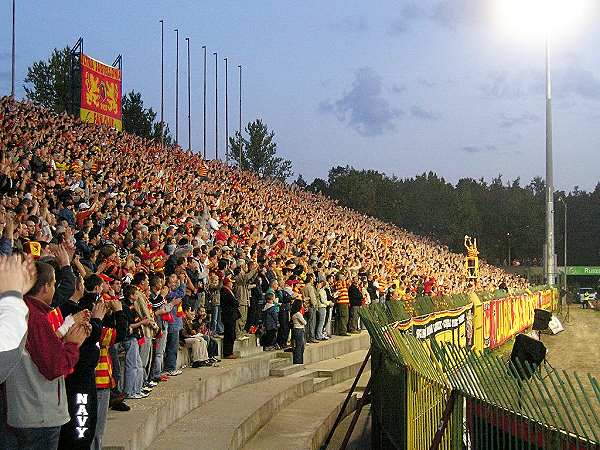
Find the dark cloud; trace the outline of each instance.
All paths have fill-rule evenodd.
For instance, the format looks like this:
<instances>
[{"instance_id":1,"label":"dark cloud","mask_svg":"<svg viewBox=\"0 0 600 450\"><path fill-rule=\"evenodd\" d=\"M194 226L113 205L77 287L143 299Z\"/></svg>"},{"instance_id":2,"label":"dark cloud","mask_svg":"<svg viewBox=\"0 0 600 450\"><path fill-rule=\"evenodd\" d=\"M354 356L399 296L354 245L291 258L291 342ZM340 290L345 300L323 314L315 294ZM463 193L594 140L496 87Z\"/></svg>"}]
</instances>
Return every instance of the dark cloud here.
<instances>
[{"instance_id":1,"label":"dark cloud","mask_svg":"<svg viewBox=\"0 0 600 450\"><path fill-rule=\"evenodd\" d=\"M366 18L362 16L358 17L348 17L334 23L333 27L345 32L358 33L364 32L369 30L369 26L368 22Z\"/></svg>"},{"instance_id":2,"label":"dark cloud","mask_svg":"<svg viewBox=\"0 0 600 450\"><path fill-rule=\"evenodd\" d=\"M496 146L492 145L487 145L485 146L464 146L460 148L460 151L470 154L482 153L487 152L494 152L497 150Z\"/></svg>"},{"instance_id":3,"label":"dark cloud","mask_svg":"<svg viewBox=\"0 0 600 450\"><path fill-rule=\"evenodd\" d=\"M427 17L427 12L415 3L408 3L403 6L400 13L400 16L393 20L389 28L389 32L392 34L403 34L409 29L411 24L416 21L423 19Z\"/></svg>"},{"instance_id":4,"label":"dark cloud","mask_svg":"<svg viewBox=\"0 0 600 450\"><path fill-rule=\"evenodd\" d=\"M589 100L600 100L600 80L593 72L582 67L578 63L570 64L557 76L556 88L555 91L559 96L570 94L574 94Z\"/></svg>"},{"instance_id":5,"label":"dark cloud","mask_svg":"<svg viewBox=\"0 0 600 450\"><path fill-rule=\"evenodd\" d=\"M517 126L526 125L536 123L540 121L540 117L538 115L526 112L518 116L511 116L506 114L502 114L500 123L502 127L507 128L511 128Z\"/></svg>"},{"instance_id":6,"label":"dark cloud","mask_svg":"<svg viewBox=\"0 0 600 450\"><path fill-rule=\"evenodd\" d=\"M413 105L410 110L411 116L418 119L433 121L439 120L440 116L432 111L429 111L417 105Z\"/></svg>"},{"instance_id":7,"label":"dark cloud","mask_svg":"<svg viewBox=\"0 0 600 450\"><path fill-rule=\"evenodd\" d=\"M527 84L530 80L521 76L516 75L504 70L489 73L484 83L480 87L481 92L487 97L493 98L510 99L515 99L522 98L527 95L528 89Z\"/></svg>"},{"instance_id":8,"label":"dark cloud","mask_svg":"<svg viewBox=\"0 0 600 450\"><path fill-rule=\"evenodd\" d=\"M470 26L475 25L480 22L485 15L486 2L479 0L440 0L427 8L422 7L418 2L411 2L403 6L401 10L400 15L391 22L389 30L391 34L403 34L416 22L427 20L445 28L453 30L461 26Z\"/></svg>"},{"instance_id":9,"label":"dark cloud","mask_svg":"<svg viewBox=\"0 0 600 450\"><path fill-rule=\"evenodd\" d=\"M321 112L335 114L338 120L353 128L362 136L378 136L395 130L396 122L404 113L400 110L393 107L383 95L384 88L381 77L369 67L357 69L351 91L346 92L339 100L322 102L319 107Z\"/></svg>"}]
</instances>

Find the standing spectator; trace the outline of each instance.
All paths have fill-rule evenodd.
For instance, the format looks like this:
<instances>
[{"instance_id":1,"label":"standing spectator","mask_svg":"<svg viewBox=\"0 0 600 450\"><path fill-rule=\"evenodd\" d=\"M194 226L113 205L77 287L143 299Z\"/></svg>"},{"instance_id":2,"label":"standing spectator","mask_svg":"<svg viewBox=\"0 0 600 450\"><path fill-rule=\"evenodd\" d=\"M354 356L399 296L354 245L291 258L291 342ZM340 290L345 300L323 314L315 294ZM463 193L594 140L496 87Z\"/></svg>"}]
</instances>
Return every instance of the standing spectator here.
<instances>
[{"instance_id":1,"label":"standing spectator","mask_svg":"<svg viewBox=\"0 0 600 450\"><path fill-rule=\"evenodd\" d=\"M313 283L314 277L312 273L306 274L305 285L303 291L303 295L308 317L306 331L306 336L307 342L312 343L319 342L315 339L316 321L316 316L319 303L317 292Z\"/></svg>"},{"instance_id":2,"label":"standing spectator","mask_svg":"<svg viewBox=\"0 0 600 450\"><path fill-rule=\"evenodd\" d=\"M316 340L325 340L330 339L324 335L324 331L325 323L327 312L327 307L329 306L329 302L325 288L326 283L324 279L318 281L317 286L318 301L318 305L317 316L318 316L316 332Z\"/></svg>"},{"instance_id":3,"label":"standing spectator","mask_svg":"<svg viewBox=\"0 0 600 450\"><path fill-rule=\"evenodd\" d=\"M220 293L223 285L217 274L213 272L209 275L208 296L210 299L210 304L212 308L211 323L210 327L213 332L218 335L223 335L222 311L220 301Z\"/></svg>"},{"instance_id":4,"label":"standing spectator","mask_svg":"<svg viewBox=\"0 0 600 450\"><path fill-rule=\"evenodd\" d=\"M337 318L337 334L343 336L348 336L349 306L349 300L347 283L342 274L338 273L336 276L336 280L334 297L336 298L336 303L338 311Z\"/></svg>"},{"instance_id":5,"label":"standing spectator","mask_svg":"<svg viewBox=\"0 0 600 450\"><path fill-rule=\"evenodd\" d=\"M257 265L252 261L248 267L245 260L239 260L238 265L234 273L234 287L235 295L239 303L239 307L240 317L237 323L237 327L236 331L239 335L244 336L246 335L246 324L248 320L248 311L250 304L250 286L257 273Z\"/></svg>"},{"instance_id":6,"label":"standing spectator","mask_svg":"<svg viewBox=\"0 0 600 450\"><path fill-rule=\"evenodd\" d=\"M47 263L36 262L37 280L25 298L29 311L27 340L22 358L9 375L6 381L7 413L7 423L14 429L19 449L28 450L56 449L59 441L60 427L70 420L68 405L66 401L65 376L72 372L79 358L79 347L90 333L90 324L83 320L59 331L53 329L48 319L48 315L51 311L50 307L55 290L55 276L53 267ZM65 331L64 338L58 337Z\"/></svg>"},{"instance_id":7,"label":"standing spectator","mask_svg":"<svg viewBox=\"0 0 600 450\"><path fill-rule=\"evenodd\" d=\"M350 332L355 334L360 332L359 327L359 312L361 307L363 303L363 296L359 284L358 279L354 277L348 290L348 294L351 308L350 313Z\"/></svg>"},{"instance_id":8,"label":"standing spectator","mask_svg":"<svg viewBox=\"0 0 600 450\"><path fill-rule=\"evenodd\" d=\"M279 327L277 333L277 345L282 349L288 348L288 343L290 332L290 305L293 297L284 289L279 289L279 283L277 279L273 279L270 285L279 303L279 308L278 317Z\"/></svg>"},{"instance_id":9,"label":"standing spectator","mask_svg":"<svg viewBox=\"0 0 600 450\"><path fill-rule=\"evenodd\" d=\"M149 281L151 294L150 299L155 316L155 319L159 330L154 343L155 351L150 376L150 382L154 383L168 380L168 376L163 373L163 362L167 341L169 323L172 321L171 312L173 308L173 304L168 302L166 298L169 292L169 287L164 285L164 278L158 274L152 274Z\"/></svg>"},{"instance_id":10,"label":"standing spectator","mask_svg":"<svg viewBox=\"0 0 600 450\"><path fill-rule=\"evenodd\" d=\"M144 322L141 326L143 337L140 341L140 346L139 350L140 356L144 370L144 386L146 391L150 390L148 385L152 352L152 341L154 336L158 331L151 305L148 301L149 288L148 275L144 272L138 272L134 275L132 283L133 287L133 303L136 314ZM148 319L147 321L142 319Z\"/></svg>"},{"instance_id":11,"label":"standing spectator","mask_svg":"<svg viewBox=\"0 0 600 450\"><path fill-rule=\"evenodd\" d=\"M9 257L0 257L0 384L4 383L8 375L21 356L22 349L25 344L25 337L27 330L27 319L28 309L23 299L23 294L31 289L35 282L36 278L35 266L31 257L24 258L20 256L11 256Z\"/></svg>"},{"instance_id":12,"label":"standing spectator","mask_svg":"<svg viewBox=\"0 0 600 450\"><path fill-rule=\"evenodd\" d=\"M236 321L240 319L241 315L239 309L239 304L232 290L232 280L228 277L223 280L223 285L220 294L224 330L223 349L223 357L229 359L239 358L233 351L234 342L236 338Z\"/></svg>"},{"instance_id":13,"label":"standing spectator","mask_svg":"<svg viewBox=\"0 0 600 450\"><path fill-rule=\"evenodd\" d=\"M128 284L124 289L123 306L123 310L127 318L129 324L127 336L124 340L125 356L124 374L123 391L126 395L128 399L139 399L147 397L149 394L142 391L144 379L144 368L140 354L140 341L142 341L142 346L145 338L142 328L150 323L150 319L146 317L142 318L137 314L133 299L134 299L136 288Z\"/></svg>"},{"instance_id":14,"label":"standing spectator","mask_svg":"<svg viewBox=\"0 0 600 450\"><path fill-rule=\"evenodd\" d=\"M263 338L263 349L266 351L271 351L276 349L276 341L278 326L278 313L277 308L274 303L275 295L273 292L269 291L266 295L266 303L262 312L262 323L265 330L265 334Z\"/></svg>"},{"instance_id":15,"label":"standing spectator","mask_svg":"<svg viewBox=\"0 0 600 450\"><path fill-rule=\"evenodd\" d=\"M171 320L169 321L165 353L165 357L164 364L167 375L172 376L177 376L183 372L177 368L177 356L179 345L179 333L183 326L183 307L182 303L185 292L185 284L181 283L177 275L174 273L168 277L168 284L169 292L166 298L171 308L170 312Z\"/></svg>"},{"instance_id":16,"label":"standing spectator","mask_svg":"<svg viewBox=\"0 0 600 450\"><path fill-rule=\"evenodd\" d=\"M305 345L305 331L306 321L301 313L302 305L302 300L296 299L292 304L291 308L292 326L293 350L293 364L304 364L303 356Z\"/></svg>"}]
</instances>

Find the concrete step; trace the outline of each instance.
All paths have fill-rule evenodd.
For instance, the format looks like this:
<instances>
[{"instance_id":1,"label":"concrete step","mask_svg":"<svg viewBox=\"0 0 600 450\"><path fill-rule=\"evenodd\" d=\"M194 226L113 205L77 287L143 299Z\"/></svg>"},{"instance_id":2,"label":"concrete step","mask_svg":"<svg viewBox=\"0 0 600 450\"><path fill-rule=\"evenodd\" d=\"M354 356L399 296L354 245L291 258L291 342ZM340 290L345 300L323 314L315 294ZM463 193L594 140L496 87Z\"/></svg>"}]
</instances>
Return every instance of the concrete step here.
<instances>
[{"instance_id":1,"label":"concrete step","mask_svg":"<svg viewBox=\"0 0 600 450\"><path fill-rule=\"evenodd\" d=\"M301 371L305 368L303 364L291 364L276 368L270 369L270 375L274 377L283 377L288 376Z\"/></svg>"},{"instance_id":2,"label":"concrete step","mask_svg":"<svg viewBox=\"0 0 600 450\"><path fill-rule=\"evenodd\" d=\"M274 369L282 367L286 367L292 364L292 360L290 358L278 357L276 358L271 360L270 362L270 366L273 370Z\"/></svg>"},{"instance_id":3,"label":"concrete step","mask_svg":"<svg viewBox=\"0 0 600 450\"><path fill-rule=\"evenodd\" d=\"M309 365L305 365L304 369L295 373L294 376L313 377L327 377L332 379L331 384L337 384L347 379L354 378L361 366L367 353L367 350L359 350L334 358L322 361ZM365 369L370 370L370 361Z\"/></svg>"},{"instance_id":4,"label":"concrete step","mask_svg":"<svg viewBox=\"0 0 600 450\"><path fill-rule=\"evenodd\" d=\"M240 357L247 357L255 355L261 353L263 353L263 349L255 335L250 334L245 338L241 339L237 339L234 343L234 354L236 354ZM219 354L222 355L222 341L223 339L219 337L215 337L219 348Z\"/></svg>"},{"instance_id":5,"label":"concrete step","mask_svg":"<svg viewBox=\"0 0 600 450\"><path fill-rule=\"evenodd\" d=\"M134 450L152 448L153 440L167 432L178 420L188 417L192 411L221 395L235 388L267 378L272 368L284 367L287 361L291 364L291 352L261 352L253 356L234 360L223 360L218 366L198 369L185 369L182 375L172 378L166 383L162 383L156 387L149 398L128 402L132 411L124 412L109 411L107 425L103 441L105 449ZM313 364L324 358L333 358L361 349L368 349L370 342L368 333L346 337L334 337L329 341L307 347L304 354L305 365ZM311 377L293 377L308 380L312 387L307 392L324 388L331 384L331 380L315 380ZM188 445L173 448L196 448L196 443L190 440ZM292 377L271 378L285 380Z\"/></svg>"},{"instance_id":6,"label":"concrete step","mask_svg":"<svg viewBox=\"0 0 600 450\"><path fill-rule=\"evenodd\" d=\"M333 385L299 399L285 407L253 436L243 448L245 450L277 450L284 448L297 450L310 449L319 449L333 425L346 397L348 390L352 386L353 379L349 379L343 382ZM355 410L358 397L362 391L358 390L352 397L345 411L346 415ZM359 381L359 386L364 386L368 382L369 372L365 372ZM326 379L331 380L328 376Z\"/></svg>"},{"instance_id":7,"label":"concrete step","mask_svg":"<svg viewBox=\"0 0 600 450\"><path fill-rule=\"evenodd\" d=\"M153 450L166 450L190 448L212 450L240 449L256 431L276 415L282 407L304 396L313 392L314 384L310 378L287 378L269 378L257 383L251 383L231 390L194 410L163 432L150 446Z\"/></svg>"}]
</instances>

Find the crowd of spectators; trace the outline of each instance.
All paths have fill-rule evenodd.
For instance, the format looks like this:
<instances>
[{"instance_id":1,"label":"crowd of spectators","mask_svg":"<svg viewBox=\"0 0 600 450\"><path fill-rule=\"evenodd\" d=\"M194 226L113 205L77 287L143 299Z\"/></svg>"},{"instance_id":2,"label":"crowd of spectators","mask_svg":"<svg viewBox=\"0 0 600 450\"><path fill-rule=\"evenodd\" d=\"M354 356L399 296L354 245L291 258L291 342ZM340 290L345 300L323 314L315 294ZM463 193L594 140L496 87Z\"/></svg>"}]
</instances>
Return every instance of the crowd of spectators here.
<instances>
[{"instance_id":1,"label":"crowd of spectators","mask_svg":"<svg viewBox=\"0 0 600 450\"><path fill-rule=\"evenodd\" d=\"M333 336L360 332L359 309L370 302L401 301L409 304L418 295L438 295L475 290L495 290L502 282L510 288L524 288L526 282L482 262L478 286L466 280L463 269L464 257L435 242L342 207L330 199L214 161L203 161L200 157L177 147L167 147L104 127L88 124L65 114L55 114L33 103L4 98L0 99L0 255L0 272L22 273L13 284L0 282L0 317L4 328L4 308L22 319L13 321L12 339L0 342L0 380L3 384L4 437L8 448L39 448L42 434L45 448L100 448L108 409L128 410L126 402L147 398L156 385L182 373L176 360L180 346L189 351L192 368L200 368L218 363L220 357L235 359L234 342L258 334L265 351L289 349L295 363L302 363L304 344L316 344ZM27 336L24 340L23 318L28 310ZM19 348L26 357L15 358Z\"/></svg>"}]
</instances>

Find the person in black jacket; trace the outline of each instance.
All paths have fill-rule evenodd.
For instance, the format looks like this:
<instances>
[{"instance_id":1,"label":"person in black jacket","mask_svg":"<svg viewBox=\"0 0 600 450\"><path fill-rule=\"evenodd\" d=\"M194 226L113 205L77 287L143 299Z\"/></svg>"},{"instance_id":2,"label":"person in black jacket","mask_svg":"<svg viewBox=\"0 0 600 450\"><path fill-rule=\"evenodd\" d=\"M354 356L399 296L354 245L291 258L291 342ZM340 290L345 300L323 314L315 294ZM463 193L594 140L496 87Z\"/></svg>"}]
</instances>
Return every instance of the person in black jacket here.
<instances>
[{"instance_id":1,"label":"person in black jacket","mask_svg":"<svg viewBox=\"0 0 600 450\"><path fill-rule=\"evenodd\" d=\"M278 315L279 327L277 333L277 343L281 349L287 349L290 332L290 307L292 300L291 295L283 289L279 289L278 281L276 279L271 282L271 287L279 303L279 311Z\"/></svg>"},{"instance_id":2,"label":"person in black jacket","mask_svg":"<svg viewBox=\"0 0 600 450\"><path fill-rule=\"evenodd\" d=\"M360 332L358 324L360 307L362 306L363 300L363 296L360 288L358 284L358 280L354 277L350 286L348 289L348 294L351 308L350 313L350 333L358 333Z\"/></svg>"},{"instance_id":3,"label":"person in black jacket","mask_svg":"<svg viewBox=\"0 0 600 450\"><path fill-rule=\"evenodd\" d=\"M84 282L85 292L80 300L81 291L60 307L63 317L76 314L91 307L91 317L90 322L92 330L89 336L82 344L79 351L80 355L73 372L65 380L69 413L71 420L61 427L59 449L89 449L95 434L97 415L97 398L95 372L100 354L99 345L98 345L102 329L102 321L107 311L107 307L105 303L97 301L101 292L102 280L98 275L93 274Z\"/></svg>"},{"instance_id":4,"label":"person in black jacket","mask_svg":"<svg viewBox=\"0 0 600 450\"><path fill-rule=\"evenodd\" d=\"M224 328L223 351L224 358L231 359L239 357L233 353L233 348L236 337L236 322L241 316L239 309L239 303L232 291L233 284L231 278L227 277L223 280L223 286L220 292L220 302L222 313L222 320Z\"/></svg>"}]
</instances>

